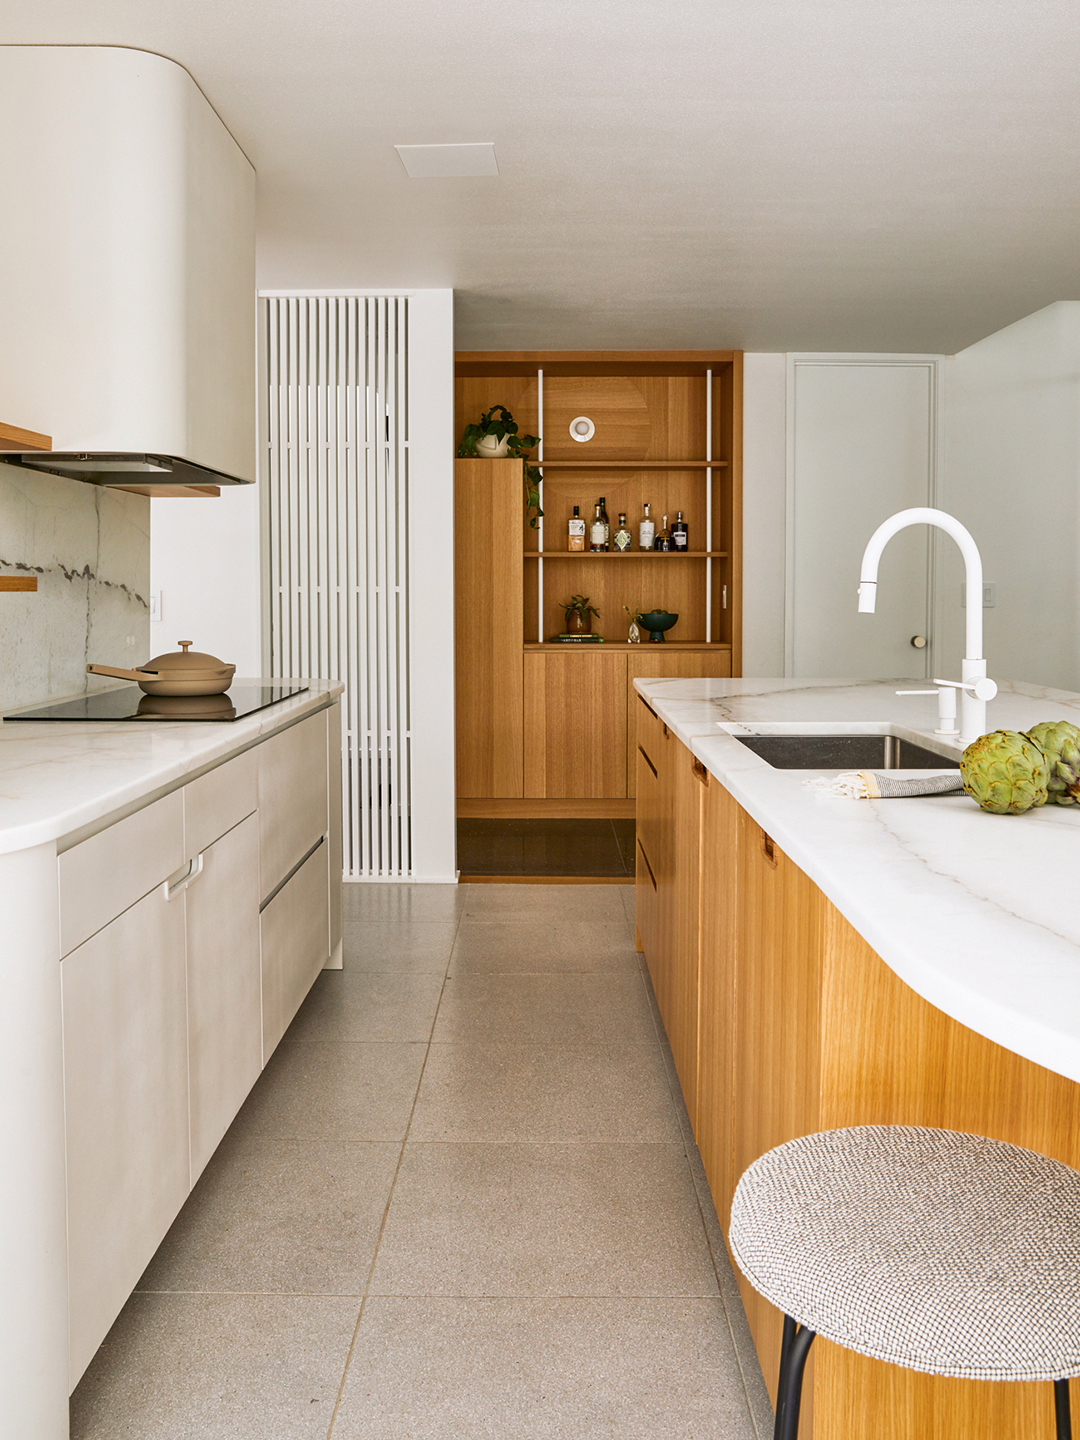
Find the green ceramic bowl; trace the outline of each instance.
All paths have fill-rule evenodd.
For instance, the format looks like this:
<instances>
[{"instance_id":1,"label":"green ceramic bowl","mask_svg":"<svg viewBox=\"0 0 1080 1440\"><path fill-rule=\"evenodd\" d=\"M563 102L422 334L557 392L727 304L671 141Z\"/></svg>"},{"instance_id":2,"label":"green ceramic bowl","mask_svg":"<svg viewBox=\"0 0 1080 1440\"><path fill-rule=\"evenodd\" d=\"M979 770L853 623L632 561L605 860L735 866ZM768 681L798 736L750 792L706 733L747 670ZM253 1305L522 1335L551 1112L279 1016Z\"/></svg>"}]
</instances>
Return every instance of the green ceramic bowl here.
<instances>
[{"instance_id":1,"label":"green ceramic bowl","mask_svg":"<svg viewBox=\"0 0 1080 1440\"><path fill-rule=\"evenodd\" d=\"M654 642L662 642L666 639L664 632L673 627L679 618L679 614L657 610L641 614L638 621L639 625L650 631L650 639Z\"/></svg>"}]
</instances>

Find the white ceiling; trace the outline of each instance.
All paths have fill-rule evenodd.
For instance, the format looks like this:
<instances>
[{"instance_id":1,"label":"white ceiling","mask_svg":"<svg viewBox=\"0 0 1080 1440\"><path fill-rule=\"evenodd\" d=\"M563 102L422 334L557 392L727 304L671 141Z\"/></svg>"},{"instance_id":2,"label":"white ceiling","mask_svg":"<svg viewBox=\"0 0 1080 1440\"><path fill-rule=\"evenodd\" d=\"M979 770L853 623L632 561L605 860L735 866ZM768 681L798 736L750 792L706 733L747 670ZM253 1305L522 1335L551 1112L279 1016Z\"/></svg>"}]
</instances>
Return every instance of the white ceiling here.
<instances>
[{"instance_id":1,"label":"white ceiling","mask_svg":"<svg viewBox=\"0 0 1080 1440\"><path fill-rule=\"evenodd\" d=\"M260 193L259 276L264 287L454 286L461 348L713 347L951 352L1054 300L1080 298L1080 8L1073 0L536 0L382 0L4 0L0 42L124 44L158 51L187 66L256 166ZM394 144L495 141L500 177L420 181L406 177Z\"/></svg>"}]
</instances>

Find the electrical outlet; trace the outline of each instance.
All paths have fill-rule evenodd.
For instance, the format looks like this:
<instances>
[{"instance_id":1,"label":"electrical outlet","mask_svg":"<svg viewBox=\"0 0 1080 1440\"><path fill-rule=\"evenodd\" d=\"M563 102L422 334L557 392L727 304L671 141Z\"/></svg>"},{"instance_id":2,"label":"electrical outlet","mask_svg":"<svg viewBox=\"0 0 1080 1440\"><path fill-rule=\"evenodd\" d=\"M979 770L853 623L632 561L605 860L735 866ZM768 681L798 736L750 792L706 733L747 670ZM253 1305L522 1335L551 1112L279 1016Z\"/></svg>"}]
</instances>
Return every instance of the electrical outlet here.
<instances>
[{"instance_id":1,"label":"electrical outlet","mask_svg":"<svg viewBox=\"0 0 1080 1440\"><path fill-rule=\"evenodd\" d=\"M996 604L996 582L985 582L983 585L983 608L995 608ZM966 585L961 584L961 607L966 609Z\"/></svg>"}]
</instances>

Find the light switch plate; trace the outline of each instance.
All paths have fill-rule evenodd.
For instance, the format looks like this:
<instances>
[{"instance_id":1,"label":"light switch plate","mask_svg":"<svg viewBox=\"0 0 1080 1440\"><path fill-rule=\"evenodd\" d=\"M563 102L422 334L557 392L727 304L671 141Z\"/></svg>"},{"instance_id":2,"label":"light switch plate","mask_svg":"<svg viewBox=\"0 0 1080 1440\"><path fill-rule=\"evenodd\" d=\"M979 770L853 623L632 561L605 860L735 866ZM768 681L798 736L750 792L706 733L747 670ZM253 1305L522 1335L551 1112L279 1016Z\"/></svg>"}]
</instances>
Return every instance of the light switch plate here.
<instances>
[{"instance_id":1,"label":"light switch plate","mask_svg":"<svg viewBox=\"0 0 1080 1440\"><path fill-rule=\"evenodd\" d=\"M983 587L983 608L995 608L996 604L996 582L984 582ZM966 586L961 583L961 607L966 609Z\"/></svg>"}]
</instances>

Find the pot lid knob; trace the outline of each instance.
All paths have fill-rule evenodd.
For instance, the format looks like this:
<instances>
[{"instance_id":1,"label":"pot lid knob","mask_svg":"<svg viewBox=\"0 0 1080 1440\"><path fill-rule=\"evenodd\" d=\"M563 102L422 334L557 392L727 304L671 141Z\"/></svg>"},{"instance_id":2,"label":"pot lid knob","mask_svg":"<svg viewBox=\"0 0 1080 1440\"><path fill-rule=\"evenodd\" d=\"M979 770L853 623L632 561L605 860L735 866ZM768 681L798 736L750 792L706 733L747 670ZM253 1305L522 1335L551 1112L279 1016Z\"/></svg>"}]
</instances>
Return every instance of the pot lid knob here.
<instances>
[{"instance_id":1,"label":"pot lid knob","mask_svg":"<svg viewBox=\"0 0 1080 1440\"><path fill-rule=\"evenodd\" d=\"M182 651L186 654L193 642L189 640L185 641L179 641L177 642Z\"/></svg>"}]
</instances>

